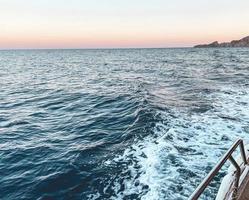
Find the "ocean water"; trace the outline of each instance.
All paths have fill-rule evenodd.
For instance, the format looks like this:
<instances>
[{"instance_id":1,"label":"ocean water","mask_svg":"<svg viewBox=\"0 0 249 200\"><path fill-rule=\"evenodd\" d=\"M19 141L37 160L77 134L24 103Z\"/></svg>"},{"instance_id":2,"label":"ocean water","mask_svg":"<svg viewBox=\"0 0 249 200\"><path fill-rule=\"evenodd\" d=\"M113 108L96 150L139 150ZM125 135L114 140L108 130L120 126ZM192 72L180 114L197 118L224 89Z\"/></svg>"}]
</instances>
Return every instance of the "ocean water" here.
<instances>
[{"instance_id":1,"label":"ocean water","mask_svg":"<svg viewBox=\"0 0 249 200\"><path fill-rule=\"evenodd\" d=\"M108 199L175 200L187 199L223 154L237 138L243 138L249 145L249 49L244 48L224 49L195 49L188 48L184 49L65 50L34 50L0 51L0 200L31 199L47 200L52 199L82 199L97 200ZM220 180L225 173L224 168L202 197L202 199L213 199Z\"/></svg>"}]
</instances>

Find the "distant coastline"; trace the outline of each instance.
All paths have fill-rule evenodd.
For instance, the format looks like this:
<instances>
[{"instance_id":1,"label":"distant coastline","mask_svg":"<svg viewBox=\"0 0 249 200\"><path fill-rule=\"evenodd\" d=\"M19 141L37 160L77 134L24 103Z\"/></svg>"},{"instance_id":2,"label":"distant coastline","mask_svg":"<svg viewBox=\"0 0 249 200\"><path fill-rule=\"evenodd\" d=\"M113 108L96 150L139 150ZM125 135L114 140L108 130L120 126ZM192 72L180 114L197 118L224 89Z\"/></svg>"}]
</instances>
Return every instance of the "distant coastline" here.
<instances>
[{"instance_id":1,"label":"distant coastline","mask_svg":"<svg viewBox=\"0 0 249 200\"><path fill-rule=\"evenodd\" d=\"M222 47L249 47L249 36L245 37L239 40L234 40L230 42L219 43L218 41L213 42L209 44L202 44L194 46L194 48L205 48Z\"/></svg>"}]
</instances>

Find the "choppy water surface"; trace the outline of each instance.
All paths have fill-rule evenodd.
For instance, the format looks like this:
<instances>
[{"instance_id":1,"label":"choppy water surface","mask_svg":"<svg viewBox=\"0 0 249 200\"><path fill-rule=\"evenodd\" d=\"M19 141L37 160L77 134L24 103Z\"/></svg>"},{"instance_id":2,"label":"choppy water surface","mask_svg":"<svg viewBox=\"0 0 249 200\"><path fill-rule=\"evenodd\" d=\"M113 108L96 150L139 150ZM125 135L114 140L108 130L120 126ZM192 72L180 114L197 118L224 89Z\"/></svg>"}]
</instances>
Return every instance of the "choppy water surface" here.
<instances>
[{"instance_id":1,"label":"choppy water surface","mask_svg":"<svg viewBox=\"0 0 249 200\"><path fill-rule=\"evenodd\" d=\"M40 50L18 51L0 51L0 189L1 199L90 199L141 199L146 200L169 199L186 199L237 137L241 137L249 143L249 49L157 49L111 50ZM217 184L212 184L205 193L204 199L211 199Z\"/></svg>"}]
</instances>

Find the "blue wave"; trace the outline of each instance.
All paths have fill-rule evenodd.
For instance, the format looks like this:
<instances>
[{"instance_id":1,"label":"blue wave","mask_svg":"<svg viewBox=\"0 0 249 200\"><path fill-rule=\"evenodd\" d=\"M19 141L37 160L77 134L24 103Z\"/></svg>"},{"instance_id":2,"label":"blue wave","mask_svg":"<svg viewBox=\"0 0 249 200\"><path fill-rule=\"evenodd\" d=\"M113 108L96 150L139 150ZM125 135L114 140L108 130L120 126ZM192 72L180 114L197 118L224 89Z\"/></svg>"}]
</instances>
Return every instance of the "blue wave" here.
<instances>
[{"instance_id":1,"label":"blue wave","mask_svg":"<svg viewBox=\"0 0 249 200\"><path fill-rule=\"evenodd\" d=\"M249 65L248 48L235 49L155 49L103 50L74 50L0 51L0 169L1 173L0 186L1 199L186 199L236 137L241 137L247 141L249 115L248 105L249 99ZM223 174L224 170L218 177L214 185L208 189L204 197L212 199Z\"/></svg>"}]
</instances>

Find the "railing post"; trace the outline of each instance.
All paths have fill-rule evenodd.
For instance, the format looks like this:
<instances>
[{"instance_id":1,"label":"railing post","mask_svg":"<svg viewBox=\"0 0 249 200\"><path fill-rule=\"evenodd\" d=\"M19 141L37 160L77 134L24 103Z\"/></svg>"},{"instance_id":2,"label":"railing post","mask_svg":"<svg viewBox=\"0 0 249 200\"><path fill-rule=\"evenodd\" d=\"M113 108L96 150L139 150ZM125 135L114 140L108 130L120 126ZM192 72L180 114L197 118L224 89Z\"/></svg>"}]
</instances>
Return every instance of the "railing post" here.
<instances>
[{"instance_id":1,"label":"railing post","mask_svg":"<svg viewBox=\"0 0 249 200\"><path fill-rule=\"evenodd\" d=\"M231 154L229 158L229 159L232 164L236 169L235 179L234 188L232 195L232 199L235 200L237 199L238 188L239 186L239 181L241 173L241 171L240 167L237 163L232 156Z\"/></svg>"},{"instance_id":2,"label":"railing post","mask_svg":"<svg viewBox=\"0 0 249 200\"><path fill-rule=\"evenodd\" d=\"M246 166L247 162L245 151L244 145L243 141L241 141L240 146L240 150L243 161Z\"/></svg>"}]
</instances>

